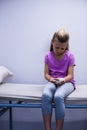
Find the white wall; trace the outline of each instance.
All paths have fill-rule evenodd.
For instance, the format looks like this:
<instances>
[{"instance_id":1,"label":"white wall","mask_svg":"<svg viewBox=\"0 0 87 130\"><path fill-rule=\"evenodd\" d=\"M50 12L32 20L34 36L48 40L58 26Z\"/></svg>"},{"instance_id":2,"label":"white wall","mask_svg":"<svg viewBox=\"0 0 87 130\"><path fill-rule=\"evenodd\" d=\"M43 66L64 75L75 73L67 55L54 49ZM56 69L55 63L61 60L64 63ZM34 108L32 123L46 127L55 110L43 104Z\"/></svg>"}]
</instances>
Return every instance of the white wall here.
<instances>
[{"instance_id":1,"label":"white wall","mask_svg":"<svg viewBox=\"0 0 87 130\"><path fill-rule=\"evenodd\" d=\"M44 56L45 54L49 49L51 39L55 31L56 31L62 27L65 27L70 33L70 50L75 54L76 60L75 79L76 77L77 84L83 84L87 83L86 77L87 77L86 69L87 63L86 57L87 53L86 43L87 39L86 32L87 34L87 14L86 16L87 10L87 1L85 0L60 0L62 1L56 0L5 0L0 0L0 65L4 65L8 67L14 74L15 75L8 80L6 80L10 82L23 83L44 83L45 81L43 74L44 68Z\"/></svg>"}]
</instances>

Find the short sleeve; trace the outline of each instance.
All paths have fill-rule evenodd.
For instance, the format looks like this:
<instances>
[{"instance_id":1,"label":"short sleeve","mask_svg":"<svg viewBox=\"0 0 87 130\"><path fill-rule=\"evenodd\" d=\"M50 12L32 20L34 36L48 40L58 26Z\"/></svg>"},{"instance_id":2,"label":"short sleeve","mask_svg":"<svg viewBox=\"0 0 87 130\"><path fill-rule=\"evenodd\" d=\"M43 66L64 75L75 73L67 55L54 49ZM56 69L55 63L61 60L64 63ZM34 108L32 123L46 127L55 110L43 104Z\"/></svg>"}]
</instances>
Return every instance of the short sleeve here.
<instances>
[{"instance_id":1,"label":"short sleeve","mask_svg":"<svg viewBox=\"0 0 87 130\"><path fill-rule=\"evenodd\" d=\"M70 54L69 61L69 66L75 66L76 65L75 62L75 58L73 54Z\"/></svg>"},{"instance_id":2,"label":"short sleeve","mask_svg":"<svg viewBox=\"0 0 87 130\"><path fill-rule=\"evenodd\" d=\"M45 64L48 64L48 54L46 54L45 57Z\"/></svg>"}]
</instances>

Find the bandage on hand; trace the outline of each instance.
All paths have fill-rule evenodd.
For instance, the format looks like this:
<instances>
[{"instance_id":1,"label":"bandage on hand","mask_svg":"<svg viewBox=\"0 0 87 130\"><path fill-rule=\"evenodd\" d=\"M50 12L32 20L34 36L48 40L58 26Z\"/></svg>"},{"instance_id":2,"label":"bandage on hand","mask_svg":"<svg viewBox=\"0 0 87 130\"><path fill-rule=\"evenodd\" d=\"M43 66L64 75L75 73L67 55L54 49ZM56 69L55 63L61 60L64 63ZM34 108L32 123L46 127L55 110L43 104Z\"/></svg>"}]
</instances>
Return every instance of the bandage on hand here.
<instances>
[{"instance_id":1,"label":"bandage on hand","mask_svg":"<svg viewBox=\"0 0 87 130\"><path fill-rule=\"evenodd\" d=\"M55 83L56 85L60 85L64 83L65 83L65 79L64 78L60 78L56 80Z\"/></svg>"}]
</instances>

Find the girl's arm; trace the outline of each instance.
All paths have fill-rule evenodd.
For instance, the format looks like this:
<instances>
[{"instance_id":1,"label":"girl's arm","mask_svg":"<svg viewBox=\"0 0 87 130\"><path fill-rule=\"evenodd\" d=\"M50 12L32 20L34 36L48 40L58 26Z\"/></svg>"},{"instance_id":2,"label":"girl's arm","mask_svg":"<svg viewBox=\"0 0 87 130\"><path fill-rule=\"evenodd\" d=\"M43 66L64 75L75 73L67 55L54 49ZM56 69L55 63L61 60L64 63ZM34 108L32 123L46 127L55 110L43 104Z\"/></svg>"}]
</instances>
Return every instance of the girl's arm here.
<instances>
[{"instance_id":1,"label":"girl's arm","mask_svg":"<svg viewBox=\"0 0 87 130\"><path fill-rule=\"evenodd\" d=\"M72 81L70 80L73 78L74 70L74 66L69 66L68 70L68 74L67 75L64 79L65 79L65 83L66 82Z\"/></svg>"},{"instance_id":2,"label":"girl's arm","mask_svg":"<svg viewBox=\"0 0 87 130\"><path fill-rule=\"evenodd\" d=\"M55 83L56 79L56 78L51 77L49 72L49 68L47 64L45 64L44 73L44 75L45 79L51 82Z\"/></svg>"},{"instance_id":3,"label":"girl's arm","mask_svg":"<svg viewBox=\"0 0 87 130\"><path fill-rule=\"evenodd\" d=\"M70 82L72 80L74 72L74 66L69 66L67 76L66 76L63 78L58 78L60 81L59 85L60 84L61 85L65 83L66 82Z\"/></svg>"}]
</instances>

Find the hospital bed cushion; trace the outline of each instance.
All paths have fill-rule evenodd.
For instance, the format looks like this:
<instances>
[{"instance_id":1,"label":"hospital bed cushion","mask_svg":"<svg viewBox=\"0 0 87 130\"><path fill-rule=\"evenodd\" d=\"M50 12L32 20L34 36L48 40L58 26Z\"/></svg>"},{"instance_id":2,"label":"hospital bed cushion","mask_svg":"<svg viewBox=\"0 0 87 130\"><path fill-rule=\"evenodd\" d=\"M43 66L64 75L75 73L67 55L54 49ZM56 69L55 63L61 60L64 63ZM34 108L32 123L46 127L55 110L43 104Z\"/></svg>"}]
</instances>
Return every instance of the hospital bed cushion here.
<instances>
[{"instance_id":1,"label":"hospital bed cushion","mask_svg":"<svg viewBox=\"0 0 87 130\"><path fill-rule=\"evenodd\" d=\"M44 85L45 84L25 84L9 83L2 83L4 84L0 84L0 100L13 100L22 101L26 101L31 102L29 101L36 102L41 102L42 92ZM65 103L72 103L76 104L74 103L79 104L79 103L82 104L87 104L87 85L77 85L76 88L75 92L74 90L70 95L69 94L65 100Z\"/></svg>"}]
</instances>

